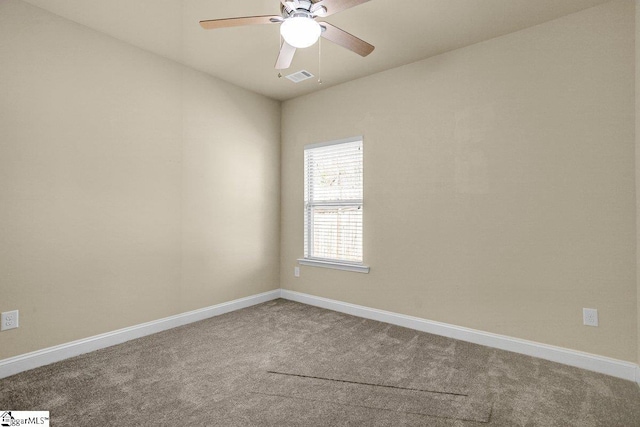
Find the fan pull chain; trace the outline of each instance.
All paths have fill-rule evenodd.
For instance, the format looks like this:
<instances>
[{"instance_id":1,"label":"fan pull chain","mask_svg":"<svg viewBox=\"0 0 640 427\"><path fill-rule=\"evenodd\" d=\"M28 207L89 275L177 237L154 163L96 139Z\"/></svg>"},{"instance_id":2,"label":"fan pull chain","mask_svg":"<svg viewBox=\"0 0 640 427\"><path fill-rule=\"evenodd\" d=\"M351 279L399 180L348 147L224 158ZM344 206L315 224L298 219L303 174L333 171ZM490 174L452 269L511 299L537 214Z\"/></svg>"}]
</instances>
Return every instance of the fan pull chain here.
<instances>
[{"instance_id":1,"label":"fan pull chain","mask_svg":"<svg viewBox=\"0 0 640 427\"><path fill-rule=\"evenodd\" d=\"M321 50L322 38L321 36L318 40L318 84L320 85L322 84L321 73Z\"/></svg>"},{"instance_id":2,"label":"fan pull chain","mask_svg":"<svg viewBox=\"0 0 640 427\"><path fill-rule=\"evenodd\" d=\"M281 35L279 31L279 38L278 36L279 42L278 47L278 51L279 53L283 42L283 40L282 35ZM282 74L280 69L278 69L278 73L277 77L280 78L282 78Z\"/></svg>"}]
</instances>

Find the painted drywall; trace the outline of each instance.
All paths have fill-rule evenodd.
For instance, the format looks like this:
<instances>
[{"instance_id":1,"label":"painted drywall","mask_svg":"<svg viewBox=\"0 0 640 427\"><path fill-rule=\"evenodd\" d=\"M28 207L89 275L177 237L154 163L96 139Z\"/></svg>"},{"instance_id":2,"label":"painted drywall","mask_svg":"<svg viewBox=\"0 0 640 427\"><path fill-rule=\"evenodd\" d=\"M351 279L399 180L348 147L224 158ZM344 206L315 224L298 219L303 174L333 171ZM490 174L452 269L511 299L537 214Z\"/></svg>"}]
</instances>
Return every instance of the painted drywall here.
<instances>
[{"instance_id":1,"label":"painted drywall","mask_svg":"<svg viewBox=\"0 0 640 427\"><path fill-rule=\"evenodd\" d=\"M0 333L0 359L239 298L279 288L279 217L280 103L243 90L16 0L0 1L0 216L0 311L20 310L20 328Z\"/></svg>"},{"instance_id":2,"label":"painted drywall","mask_svg":"<svg viewBox=\"0 0 640 427\"><path fill-rule=\"evenodd\" d=\"M637 239L636 252L637 284L637 321L638 345L637 362L640 366L640 0L636 0L635 7L636 5L635 38L635 43L636 53L635 51L636 67L635 93L636 99L636 132L635 136L636 164L636 212L637 220L636 227ZM637 380L640 384L640 375Z\"/></svg>"},{"instance_id":3,"label":"painted drywall","mask_svg":"<svg viewBox=\"0 0 640 427\"><path fill-rule=\"evenodd\" d=\"M524 30L283 103L282 149L281 284L283 288L352 303L635 362L637 358L635 223L634 120L634 1L624 0L609 3ZM303 145L353 136L364 135L364 258L372 272L365 274L302 266L300 279L293 276L296 259L303 255ZM582 326L582 307L599 309L600 327Z\"/></svg>"}]
</instances>

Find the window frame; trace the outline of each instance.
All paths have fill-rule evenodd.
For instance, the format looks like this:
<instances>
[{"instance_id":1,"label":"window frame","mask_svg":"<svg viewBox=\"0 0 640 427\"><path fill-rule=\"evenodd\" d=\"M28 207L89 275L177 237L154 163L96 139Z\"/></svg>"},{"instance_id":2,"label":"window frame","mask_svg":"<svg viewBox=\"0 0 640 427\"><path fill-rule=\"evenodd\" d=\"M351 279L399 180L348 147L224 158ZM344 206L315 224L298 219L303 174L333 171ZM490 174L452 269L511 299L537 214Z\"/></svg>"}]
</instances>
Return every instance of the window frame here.
<instances>
[{"instance_id":1,"label":"window frame","mask_svg":"<svg viewBox=\"0 0 640 427\"><path fill-rule=\"evenodd\" d=\"M305 221L303 218L303 226L304 232L307 236L307 245L304 249L305 256L297 260L300 265L329 268L334 269L364 273L369 273L370 267L364 264L364 248L363 246L362 261L353 261L334 259L330 259L312 256L313 238L313 220ZM362 239L364 244L364 192L361 199L353 199L336 202L332 201L317 203L308 203L306 193L303 198L303 216L312 218L313 211L314 207L332 206L343 207L359 207L362 211L363 218L362 223ZM308 150L335 145L356 142L361 142L364 148L364 136L356 136L348 138L305 145L303 153ZM310 172L306 161L306 157L303 155L304 159L303 171L304 177L308 182ZM362 164L364 173L364 154L363 152Z\"/></svg>"}]
</instances>

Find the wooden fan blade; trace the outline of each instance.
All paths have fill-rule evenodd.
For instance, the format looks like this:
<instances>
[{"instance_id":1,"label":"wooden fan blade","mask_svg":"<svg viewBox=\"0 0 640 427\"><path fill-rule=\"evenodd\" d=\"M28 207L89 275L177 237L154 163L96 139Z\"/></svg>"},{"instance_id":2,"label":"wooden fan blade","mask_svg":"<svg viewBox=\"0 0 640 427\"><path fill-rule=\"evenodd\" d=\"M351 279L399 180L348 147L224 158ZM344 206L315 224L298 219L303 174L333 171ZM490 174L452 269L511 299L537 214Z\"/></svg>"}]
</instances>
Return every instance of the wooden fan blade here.
<instances>
[{"instance_id":1,"label":"wooden fan blade","mask_svg":"<svg viewBox=\"0 0 640 427\"><path fill-rule=\"evenodd\" d=\"M282 22L282 17L277 15L270 15L266 16L260 16L244 17L208 20L200 21L200 25L205 29L212 29L232 27L249 25L268 24Z\"/></svg>"},{"instance_id":2,"label":"wooden fan blade","mask_svg":"<svg viewBox=\"0 0 640 427\"><path fill-rule=\"evenodd\" d=\"M326 13L318 13L318 15L323 17L331 15L350 8L370 1L371 0L323 0L313 4L315 9L321 6L326 9Z\"/></svg>"},{"instance_id":3,"label":"wooden fan blade","mask_svg":"<svg viewBox=\"0 0 640 427\"><path fill-rule=\"evenodd\" d=\"M292 62L294 55L296 51L296 48L290 45L284 40L278 57L275 66L275 68L280 70L289 68Z\"/></svg>"},{"instance_id":4,"label":"wooden fan blade","mask_svg":"<svg viewBox=\"0 0 640 427\"><path fill-rule=\"evenodd\" d=\"M370 54L375 48L374 46L326 22L319 22L320 25L325 28L321 35L324 38L350 50L364 57Z\"/></svg>"}]
</instances>

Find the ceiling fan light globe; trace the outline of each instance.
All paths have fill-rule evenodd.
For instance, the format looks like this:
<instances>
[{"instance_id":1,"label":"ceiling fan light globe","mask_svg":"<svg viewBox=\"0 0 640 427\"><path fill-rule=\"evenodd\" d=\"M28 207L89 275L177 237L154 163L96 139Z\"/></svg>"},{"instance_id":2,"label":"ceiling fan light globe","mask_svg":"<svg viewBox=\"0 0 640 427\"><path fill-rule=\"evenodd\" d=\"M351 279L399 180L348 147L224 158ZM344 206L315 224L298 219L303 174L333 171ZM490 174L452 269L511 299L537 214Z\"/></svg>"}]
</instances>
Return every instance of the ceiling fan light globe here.
<instances>
[{"instance_id":1,"label":"ceiling fan light globe","mask_svg":"<svg viewBox=\"0 0 640 427\"><path fill-rule=\"evenodd\" d=\"M287 43L292 46L298 48L304 48L309 47L316 43L322 32L320 25L314 20L308 17L292 17L287 19L281 24L280 31L282 36Z\"/></svg>"}]
</instances>

